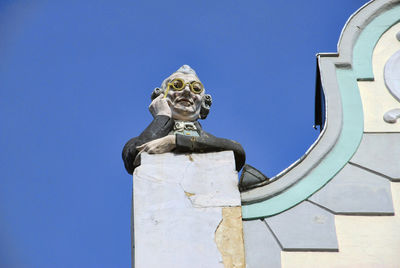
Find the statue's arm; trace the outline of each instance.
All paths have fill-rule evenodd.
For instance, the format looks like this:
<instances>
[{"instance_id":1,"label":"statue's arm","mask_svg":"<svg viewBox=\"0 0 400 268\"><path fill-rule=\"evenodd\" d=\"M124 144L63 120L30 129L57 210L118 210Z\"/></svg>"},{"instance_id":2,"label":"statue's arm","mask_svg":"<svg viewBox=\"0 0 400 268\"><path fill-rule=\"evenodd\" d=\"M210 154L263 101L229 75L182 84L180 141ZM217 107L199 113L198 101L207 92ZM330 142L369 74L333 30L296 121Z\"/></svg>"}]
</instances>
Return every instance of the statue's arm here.
<instances>
[{"instance_id":1,"label":"statue's arm","mask_svg":"<svg viewBox=\"0 0 400 268\"><path fill-rule=\"evenodd\" d=\"M245 153L242 146L238 143L229 139L219 138L205 132L204 131L200 137L195 137L180 135L176 135L176 152L192 152L201 153L212 152L227 151L232 150L234 153L236 165L236 170L239 171L243 166L245 162Z\"/></svg>"},{"instance_id":2,"label":"statue's arm","mask_svg":"<svg viewBox=\"0 0 400 268\"><path fill-rule=\"evenodd\" d=\"M169 133L172 128L173 124L173 120L169 116L163 115L157 115L148 127L137 137L130 139L125 145L122 152L122 156L124 163L126 169L129 174L132 174L135 167L134 162L136 157L139 152L136 147L148 142L154 140L161 138L165 136Z\"/></svg>"}]
</instances>

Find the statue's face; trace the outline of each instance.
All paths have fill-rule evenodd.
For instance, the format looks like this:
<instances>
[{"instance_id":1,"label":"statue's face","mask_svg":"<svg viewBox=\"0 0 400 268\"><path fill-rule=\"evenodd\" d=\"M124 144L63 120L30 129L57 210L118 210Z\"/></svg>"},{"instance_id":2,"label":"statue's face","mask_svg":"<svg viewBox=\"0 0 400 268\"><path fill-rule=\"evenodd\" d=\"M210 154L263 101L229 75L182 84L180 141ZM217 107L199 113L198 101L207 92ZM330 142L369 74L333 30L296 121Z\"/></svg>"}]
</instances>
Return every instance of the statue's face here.
<instances>
[{"instance_id":1,"label":"statue's face","mask_svg":"<svg viewBox=\"0 0 400 268\"><path fill-rule=\"evenodd\" d=\"M172 113L172 118L177 120L190 121L194 121L198 119L200 115L201 104L202 98L204 94L204 90L199 94L192 92L189 86L192 81L200 82L196 76L192 74L174 73L168 79L169 82L176 78L182 79L186 84L186 85L182 90L176 91L171 86L166 97L171 100L172 105L171 109Z\"/></svg>"}]
</instances>

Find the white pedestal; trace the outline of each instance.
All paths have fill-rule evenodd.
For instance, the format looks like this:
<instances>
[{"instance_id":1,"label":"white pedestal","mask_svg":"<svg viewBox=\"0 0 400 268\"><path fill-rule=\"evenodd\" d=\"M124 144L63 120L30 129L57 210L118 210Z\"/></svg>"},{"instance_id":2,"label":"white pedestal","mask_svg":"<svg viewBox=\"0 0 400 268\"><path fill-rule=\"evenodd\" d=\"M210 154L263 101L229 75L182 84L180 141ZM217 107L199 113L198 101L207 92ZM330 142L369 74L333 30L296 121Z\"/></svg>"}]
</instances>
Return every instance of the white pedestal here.
<instances>
[{"instance_id":1,"label":"white pedestal","mask_svg":"<svg viewBox=\"0 0 400 268\"><path fill-rule=\"evenodd\" d=\"M221 253L221 247L216 240L216 232L222 220L222 210L227 207L240 207L240 196L237 185L238 179L233 155L231 151L215 153L180 155L169 153L156 155L142 154L141 165L135 169L133 177L133 185L134 255L135 268L168 267L178 268L213 267L224 267L223 259ZM224 235L226 241L226 227L224 227Z\"/></svg>"}]
</instances>

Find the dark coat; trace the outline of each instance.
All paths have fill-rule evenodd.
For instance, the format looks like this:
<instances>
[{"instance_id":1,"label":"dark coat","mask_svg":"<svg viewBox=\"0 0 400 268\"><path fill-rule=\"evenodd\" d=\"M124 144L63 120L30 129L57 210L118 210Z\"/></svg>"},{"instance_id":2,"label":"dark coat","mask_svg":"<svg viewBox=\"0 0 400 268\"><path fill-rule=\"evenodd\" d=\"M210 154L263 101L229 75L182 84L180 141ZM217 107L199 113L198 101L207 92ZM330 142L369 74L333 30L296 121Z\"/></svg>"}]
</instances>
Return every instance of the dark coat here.
<instances>
[{"instance_id":1,"label":"dark coat","mask_svg":"<svg viewBox=\"0 0 400 268\"><path fill-rule=\"evenodd\" d=\"M239 171L243 166L245 162L245 153L241 145L234 141L216 137L202 130L201 126L196 120L195 124L199 133L199 137L187 136L176 134L176 148L173 152L180 153L199 153L216 152L233 150L236 164L236 170ZM135 159L139 152L136 147L153 140L161 138L169 134L173 128L174 124L174 120L167 116L162 115L160 116L156 116L149 126L137 137L130 139L125 145L123 149L122 156L126 170L130 174L132 174L134 170L139 164L134 164Z\"/></svg>"}]
</instances>

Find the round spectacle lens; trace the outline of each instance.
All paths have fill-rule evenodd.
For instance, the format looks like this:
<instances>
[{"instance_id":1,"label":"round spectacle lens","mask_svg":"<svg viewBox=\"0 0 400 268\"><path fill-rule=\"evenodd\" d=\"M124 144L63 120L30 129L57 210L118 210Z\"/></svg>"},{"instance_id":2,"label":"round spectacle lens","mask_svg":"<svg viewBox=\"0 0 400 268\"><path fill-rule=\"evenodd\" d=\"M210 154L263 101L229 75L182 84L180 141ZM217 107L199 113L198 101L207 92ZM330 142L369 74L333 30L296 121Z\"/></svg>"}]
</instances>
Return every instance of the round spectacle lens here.
<instances>
[{"instance_id":1,"label":"round spectacle lens","mask_svg":"<svg viewBox=\"0 0 400 268\"><path fill-rule=\"evenodd\" d=\"M173 87L173 89L178 90L182 90L185 86L185 84L183 80L179 79L173 79L171 83Z\"/></svg>"},{"instance_id":2,"label":"round spectacle lens","mask_svg":"<svg viewBox=\"0 0 400 268\"><path fill-rule=\"evenodd\" d=\"M192 82L191 85L192 92L196 94L200 94L203 90L203 85L199 82Z\"/></svg>"}]
</instances>

